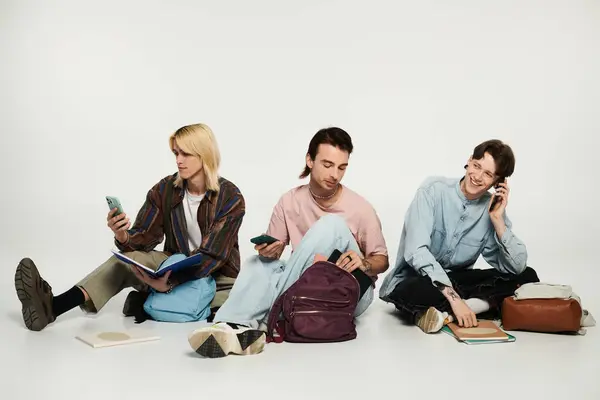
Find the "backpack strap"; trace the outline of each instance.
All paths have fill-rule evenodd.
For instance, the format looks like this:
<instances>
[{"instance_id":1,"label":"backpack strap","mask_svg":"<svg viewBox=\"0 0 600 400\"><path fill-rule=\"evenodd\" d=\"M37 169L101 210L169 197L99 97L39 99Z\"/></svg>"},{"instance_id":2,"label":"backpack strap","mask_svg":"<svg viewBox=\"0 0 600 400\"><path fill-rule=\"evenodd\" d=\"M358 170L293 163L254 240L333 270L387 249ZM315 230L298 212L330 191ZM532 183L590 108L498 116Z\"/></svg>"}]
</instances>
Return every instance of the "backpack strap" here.
<instances>
[{"instance_id":1,"label":"backpack strap","mask_svg":"<svg viewBox=\"0 0 600 400\"><path fill-rule=\"evenodd\" d=\"M284 331L281 326L279 322L279 317L282 310L283 306L284 295L282 293L276 301L271 309L268 320L267 329L267 343L272 342L279 343L283 342L284 338ZM274 336L273 333L276 329L278 336Z\"/></svg>"},{"instance_id":2,"label":"backpack strap","mask_svg":"<svg viewBox=\"0 0 600 400\"><path fill-rule=\"evenodd\" d=\"M174 236L172 231L171 222L171 215L172 195L173 185L171 181L166 182L165 204L165 208L163 211L163 229L165 236L165 250L173 249L176 247L174 241Z\"/></svg>"}]
</instances>

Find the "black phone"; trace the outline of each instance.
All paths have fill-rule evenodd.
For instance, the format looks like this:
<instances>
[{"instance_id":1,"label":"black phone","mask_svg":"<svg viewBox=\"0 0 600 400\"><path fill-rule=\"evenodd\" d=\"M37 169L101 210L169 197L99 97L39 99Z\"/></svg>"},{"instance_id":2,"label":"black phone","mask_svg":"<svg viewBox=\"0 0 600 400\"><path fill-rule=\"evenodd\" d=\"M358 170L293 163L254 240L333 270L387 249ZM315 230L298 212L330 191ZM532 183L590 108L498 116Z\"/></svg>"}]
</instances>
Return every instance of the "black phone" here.
<instances>
[{"instance_id":1,"label":"black phone","mask_svg":"<svg viewBox=\"0 0 600 400\"><path fill-rule=\"evenodd\" d=\"M500 201L500 197L495 195L493 195L493 199L491 204L490 207L490 211L493 211L499 202ZM503 179L500 179L496 185L495 184L494 188L497 189L500 187L499 183L503 183L507 180Z\"/></svg>"},{"instance_id":2,"label":"black phone","mask_svg":"<svg viewBox=\"0 0 600 400\"><path fill-rule=\"evenodd\" d=\"M331 254L328 260L327 261L332 263L336 263L342 253L337 249L335 249Z\"/></svg>"},{"instance_id":3,"label":"black phone","mask_svg":"<svg viewBox=\"0 0 600 400\"><path fill-rule=\"evenodd\" d=\"M360 289L359 298L360 300L371 285L372 285L373 281L364 271L358 268L350 273L357 279ZM335 249L331 254L327 261L332 263L336 263L339 258L342 254L340 250Z\"/></svg>"},{"instance_id":4,"label":"black phone","mask_svg":"<svg viewBox=\"0 0 600 400\"><path fill-rule=\"evenodd\" d=\"M271 236L264 234L255 237L249 240L253 243L253 244L258 245L266 243L267 244L271 244L279 240Z\"/></svg>"}]
</instances>

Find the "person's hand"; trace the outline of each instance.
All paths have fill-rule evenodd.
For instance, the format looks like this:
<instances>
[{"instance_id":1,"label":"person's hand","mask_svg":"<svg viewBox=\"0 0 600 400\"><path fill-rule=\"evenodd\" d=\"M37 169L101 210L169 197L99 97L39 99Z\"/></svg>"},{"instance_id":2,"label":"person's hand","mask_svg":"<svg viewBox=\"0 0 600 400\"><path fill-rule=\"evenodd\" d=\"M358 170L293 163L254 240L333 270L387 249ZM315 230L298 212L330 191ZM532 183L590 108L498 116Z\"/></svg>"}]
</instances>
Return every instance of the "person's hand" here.
<instances>
[{"instance_id":1,"label":"person's hand","mask_svg":"<svg viewBox=\"0 0 600 400\"><path fill-rule=\"evenodd\" d=\"M279 259L285 247L284 243L280 241L277 241L270 244L263 243L259 245L255 245L255 250L257 250L260 256L271 259Z\"/></svg>"},{"instance_id":2,"label":"person's hand","mask_svg":"<svg viewBox=\"0 0 600 400\"><path fill-rule=\"evenodd\" d=\"M126 242L128 237L127 231L130 226L130 221L125 213L123 213L117 216L114 216L117 211L117 208L113 208L115 209L110 210L107 217L107 226L112 230L114 234L116 239L121 243Z\"/></svg>"},{"instance_id":3,"label":"person's hand","mask_svg":"<svg viewBox=\"0 0 600 400\"><path fill-rule=\"evenodd\" d=\"M460 297L453 288L448 286L444 286L442 290L442 294L446 297L451 306L453 313L456 318L456 323L461 327L468 327L466 328L477 326L477 319L475 314L470 308Z\"/></svg>"},{"instance_id":4,"label":"person's hand","mask_svg":"<svg viewBox=\"0 0 600 400\"><path fill-rule=\"evenodd\" d=\"M465 302L461 299L451 302L450 302L453 312L459 326L468 328L472 327L476 327L478 324L477 319L475 314Z\"/></svg>"},{"instance_id":5,"label":"person's hand","mask_svg":"<svg viewBox=\"0 0 600 400\"><path fill-rule=\"evenodd\" d=\"M159 292L166 292L170 289L170 285L167 283L172 271L170 270L166 272L163 276L159 278L155 278L149 275L144 271L140 268L135 265L131 267L137 278L141 281L154 289Z\"/></svg>"},{"instance_id":6,"label":"person's hand","mask_svg":"<svg viewBox=\"0 0 600 400\"><path fill-rule=\"evenodd\" d=\"M340 256L336 263L337 266L349 272L351 272L358 268L363 267L363 261L361 255L352 250L348 250Z\"/></svg>"},{"instance_id":7,"label":"person's hand","mask_svg":"<svg viewBox=\"0 0 600 400\"><path fill-rule=\"evenodd\" d=\"M499 183L499 187L495 189L495 192L490 201L488 208L490 207L492 202L494 201L494 197L499 197L500 201L496 205L494 209L489 211L490 217L492 219L498 220L502 219L506 208L508 203L508 198L510 190L507 182L502 182L504 183Z\"/></svg>"}]
</instances>

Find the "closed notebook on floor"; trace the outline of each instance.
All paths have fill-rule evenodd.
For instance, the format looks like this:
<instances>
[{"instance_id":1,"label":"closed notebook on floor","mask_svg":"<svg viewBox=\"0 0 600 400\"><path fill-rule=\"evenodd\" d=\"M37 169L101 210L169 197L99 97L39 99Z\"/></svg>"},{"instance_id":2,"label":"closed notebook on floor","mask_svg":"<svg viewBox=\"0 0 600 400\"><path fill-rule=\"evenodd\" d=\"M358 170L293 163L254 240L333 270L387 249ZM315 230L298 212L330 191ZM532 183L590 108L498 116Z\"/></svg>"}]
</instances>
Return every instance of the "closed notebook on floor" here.
<instances>
[{"instance_id":1,"label":"closed notebook on floor","mask_svg":"<svg viewBox=\"0 0 600 400\"><path fill-rule=\"evenodd\" d=\"M478 326L469 328L461 327L455 323L450 323L442 329L444 332L453 336L458 340L467 344L475 344L494 343L511 342L515 341L515 337L505 332L492 321L488 320L478 320Z\"/></svg>"},{"instance_id":2,"label":"closed notebook on floor","mask_svg":"<svg viewBox=\"0 0 600 400\"><path fill-rule=\"evenodd\" d=\"M76 336L76 338L94 348L99 348L138 343L158 340L161 338L150 333L138 331L139 332L125 331L107 331L103 332L95 332L87 333Z\"/></svg>"}]
</instances>

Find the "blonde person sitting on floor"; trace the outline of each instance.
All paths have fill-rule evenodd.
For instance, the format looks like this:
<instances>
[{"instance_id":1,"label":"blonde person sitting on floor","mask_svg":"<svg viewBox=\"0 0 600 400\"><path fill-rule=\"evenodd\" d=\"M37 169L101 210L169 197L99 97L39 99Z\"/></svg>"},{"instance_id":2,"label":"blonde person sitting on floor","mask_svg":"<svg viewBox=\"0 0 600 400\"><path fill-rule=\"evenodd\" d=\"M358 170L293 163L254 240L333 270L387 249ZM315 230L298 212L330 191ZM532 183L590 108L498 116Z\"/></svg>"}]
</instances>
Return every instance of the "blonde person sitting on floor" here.
<instances>
[{"instance_id":1,"label":"blonde person sitting on floor","mask_svg":"<svg viewBox=\"0 0 600 400\"><path fill-rule=\"evenodd\" d=\"M41 276L34 262L28 258L22 259L16 268L15 284L18 297L22 304L22 315L27 328L34 331L40 331L62 314L78 306L89 312L97 312L114 296L125 288L133 287L140 291L148 291L152 289L157 292L168 293L181 284L211 275L216 279L217 293L211 306L215 308L222 304L240 269L240 257L238 243L238 234L245 212L245 201L240 191L231 181L219 176L220 153L212 130L205 124L195 124L179 128L169 139L170 150L174 154L178 172L163 178L148 191L145 201L132 227L126 212L116 215L117 208L110 210L107 217L107 224L114 234L114 243L119 250L138 262L155 269L172 254L179 253L187 255L202 253L203 257L198 265L157 278L152 277L136 267L123 263L113 256L64 293L54 297L51 287ZM165 210L167 185L171 185L171 209ZM171 226L165 229L162 224L165 211L171 213ZM166 241L163 252L154 250L166 235L174 239Z\"/></svg>"}]
</instances>

